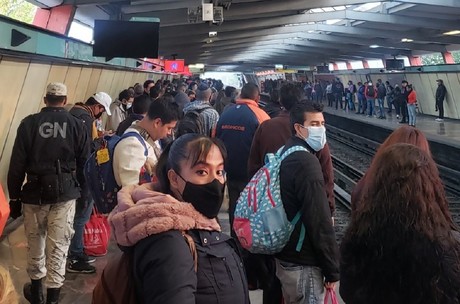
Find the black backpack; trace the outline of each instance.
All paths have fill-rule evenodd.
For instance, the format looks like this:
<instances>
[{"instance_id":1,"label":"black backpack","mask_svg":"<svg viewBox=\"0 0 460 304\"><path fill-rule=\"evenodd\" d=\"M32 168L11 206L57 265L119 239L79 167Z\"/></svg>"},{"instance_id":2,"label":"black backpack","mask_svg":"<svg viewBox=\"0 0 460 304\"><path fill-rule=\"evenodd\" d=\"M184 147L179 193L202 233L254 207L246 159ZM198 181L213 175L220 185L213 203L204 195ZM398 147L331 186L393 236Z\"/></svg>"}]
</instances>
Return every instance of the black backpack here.
<instances>
[{"instance_id":1,"label":"black backpack","mask_svg":"<svg viewBox=\"0 0 460 304\"><path fill-rule=\"evenodd\" d=\"M204 115L202 115L202 112L209 108L205 108L192 110L187 111L183 118L179 122L177 125L177 129L176 133L177 137L184 134L191 133L202 134L210 137L208 130L205 130Z\"/></svg>"},{"instance_id":2,"label":"black backpack","mask_svg":"<svg viewBox=\"0 0 460 304\"><path fill-rule=\"evenodd\" d=\"M375 90L373 86L368 86L367 92L368 96L374 97L375 95Z\"/></svg>"}]
</instances>

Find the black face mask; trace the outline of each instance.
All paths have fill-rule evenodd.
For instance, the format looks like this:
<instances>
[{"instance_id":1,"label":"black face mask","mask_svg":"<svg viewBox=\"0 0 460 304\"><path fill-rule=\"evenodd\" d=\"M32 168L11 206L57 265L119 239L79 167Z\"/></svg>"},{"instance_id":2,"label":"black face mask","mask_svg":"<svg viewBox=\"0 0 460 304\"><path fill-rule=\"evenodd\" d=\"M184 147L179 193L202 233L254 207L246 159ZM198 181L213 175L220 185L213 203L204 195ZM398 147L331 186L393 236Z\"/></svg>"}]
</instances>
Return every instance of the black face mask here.
<instances>
[{"instance_id":1,"label":"black face mask","mask_svg":"<svg viewBox=\"0 0 460 304\"><path fill-rule=\"evenodd\" d=\"M225 184L220 183L216 178L211 182L207 184L198 185L187 181L179 175L186 183L182 196L183 200L192 204L196 210L205 216L211 219L217 217L218 214L223 202Z\"/></svg>"}]
</instances>

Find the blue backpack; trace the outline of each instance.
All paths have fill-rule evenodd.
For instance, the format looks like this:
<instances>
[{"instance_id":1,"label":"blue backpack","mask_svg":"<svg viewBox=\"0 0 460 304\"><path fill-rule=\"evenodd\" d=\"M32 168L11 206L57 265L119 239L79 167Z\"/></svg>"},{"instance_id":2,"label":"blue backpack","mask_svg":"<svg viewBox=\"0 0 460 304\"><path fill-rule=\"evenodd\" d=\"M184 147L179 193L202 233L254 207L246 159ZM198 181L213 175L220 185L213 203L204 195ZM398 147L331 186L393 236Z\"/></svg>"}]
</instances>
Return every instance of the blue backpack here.
<instances>
[{"instance_id":1,"label":"blue backpack","mask_svg":"<svg viewBox=\"0 0 460 304\"><path fill-rule=\"evenodd\" d=\"M288 221L281 198L280 183L280 179L279 174L282 161L293 152L300 151L308 152L307 149L301 146L294 146L282 153L283 147L278 150L275 154L270 153L265 156L265 166L258 170L238 198L234 216L233 228L241 244L241 246L252 253L263 254L274 254L280 252L285 246L289 240L292 232L295 226L300 219L301 215L300 211L297 213L292 221ZM296 247L297 252L301 250L305 236L305 226L302 224L300 237Z\"/></svg>"},{"instance_id":2,"label":"blue backpack","mask_svg":"<svg viewBox=\"0 0 460 304\"><path fill-rule=\"evenodd\" d=\"M120 137L116 135L106 136L103 138L101 146L94 152L93 152L85 163L84 172L87 184L98 211L101 213L110 213L117 204L117 193L120 189L114 177L113 164L113 157L115 148L121 139L133 136L137 138L142 144L145 150L144 155L148 157L148 149L143 139L139 133L135 132L127 132Z\"/></svg>"}]
</instances>

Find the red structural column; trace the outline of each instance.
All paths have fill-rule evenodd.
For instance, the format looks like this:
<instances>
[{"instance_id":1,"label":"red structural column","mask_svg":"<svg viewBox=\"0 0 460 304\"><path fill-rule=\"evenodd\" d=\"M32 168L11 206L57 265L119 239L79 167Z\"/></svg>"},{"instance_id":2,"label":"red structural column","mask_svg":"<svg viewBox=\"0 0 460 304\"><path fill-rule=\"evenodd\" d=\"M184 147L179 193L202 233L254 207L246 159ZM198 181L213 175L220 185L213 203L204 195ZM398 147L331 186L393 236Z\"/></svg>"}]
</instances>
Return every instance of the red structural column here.
<instances>
[{"instance_id":1,"label":"red structural column","mask_svg":"<svg viewBox=\"0 0 460 304\"><path fill-rule=\"evenodd\" d=\"M454 58L453 57L451 53L449 52L446 52L442 53L445 64L455 64Z\"/></svg>"},{"instance_id":2,"label":"red structural column","mask_svg":"<svg viewBox=\"0 0 460 304\"><path fill-rule=\"evenodd\" d=\"M411 66L422 66L422 61L420 57L410 56L408 56L410 63Z\"/></svg>"},{"instance_id":3,"label":"red structural column","mask_svg":"<svg viewBox=\"0 0 460 304\"><path fill-rule=\"evenodd\" d=\"M367 60L362 60L363 66L365 69L369 69L370 68L369 64Z\"/></svg>"},{"instance_id":4,"label":"red structural column","mask_svg":"<svg viewBox=\"0 0 460 304\"><path fill-rule=\"evenodd\" d=\"M334 71L340 70L339 69L337 63L334 62L332 63Z\"/></svg>"},{"instance_id":5,"label":"red structural column","mask_svg":"<svg viewBox=\"0 0 460 304\"><path fill-rule=\"evenodd\" d=\"M348 70L353 70L351 63L347 61L346 64Z\"/></svg>"},{"instance_id":6,"label":"red structural column","mask_svg":"<svg viewBox=\"0 0 460 304\"><path fill-rule=\"evenodd\" d=\"M47 9L37 9L34 19L33 24L40 27L65 35L69 34L68 33L76 11L76 7L72 5L62 5Z\"/></svg>"}]
</instances>

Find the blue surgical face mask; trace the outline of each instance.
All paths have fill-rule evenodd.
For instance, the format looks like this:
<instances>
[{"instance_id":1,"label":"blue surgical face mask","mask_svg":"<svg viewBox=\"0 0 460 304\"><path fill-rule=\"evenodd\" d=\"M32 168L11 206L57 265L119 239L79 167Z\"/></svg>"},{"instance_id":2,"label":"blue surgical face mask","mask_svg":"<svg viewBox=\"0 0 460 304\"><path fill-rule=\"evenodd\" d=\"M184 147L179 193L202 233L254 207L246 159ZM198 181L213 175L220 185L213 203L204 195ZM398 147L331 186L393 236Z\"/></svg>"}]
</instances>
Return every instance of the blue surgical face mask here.
<instances>
[{"instance_id":1,"label":"blue surgical face mask","mask_svg":"<svg viewBox=\"0 0 460 304\"><path fill-rule=\"evenodd\" d=\"M308 131L308 137L303 139L306 141L306 142L313 150L317 152L323 149L326 143L326 128L323 126L316 127L310 126L306 127L302 125L299 125L303 128L307 129Z\"/></svg>"}]
</instances>

